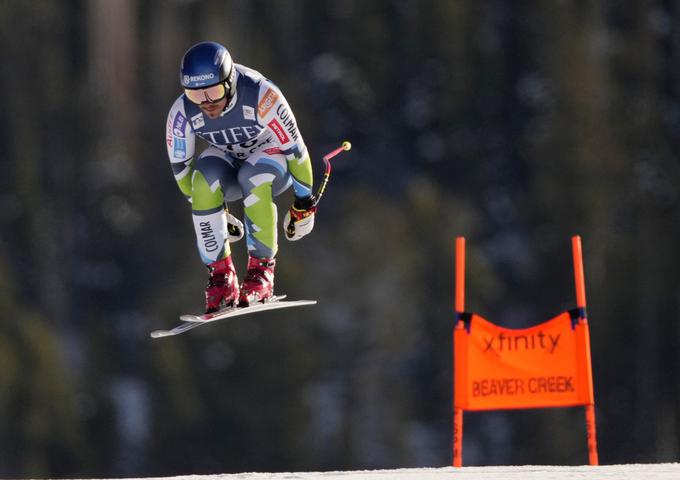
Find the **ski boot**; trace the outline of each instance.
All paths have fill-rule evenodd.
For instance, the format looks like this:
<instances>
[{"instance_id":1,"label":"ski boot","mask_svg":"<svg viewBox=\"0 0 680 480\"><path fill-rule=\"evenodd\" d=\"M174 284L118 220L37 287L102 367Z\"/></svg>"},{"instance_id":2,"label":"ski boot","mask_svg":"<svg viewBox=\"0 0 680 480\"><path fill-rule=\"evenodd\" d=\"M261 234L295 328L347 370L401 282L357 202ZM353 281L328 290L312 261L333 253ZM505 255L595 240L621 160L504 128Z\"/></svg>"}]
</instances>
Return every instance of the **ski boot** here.
<instances>
[{"instance_id":1,"label":"ski boot","mask_svg":"<svg viewBox=\"0 0 680 480\"><path fill-rule=\"evenodd\" d=\"M240 293L239 306L244 307L259 302L264 303L273 296L275 258L261 258L249 257L247 271Z\"/></svg>"},{"instance_id":2,"label":"ski boot","mask_svg":"<svg viewBox=\"0 0 680 480\"><path fill-rule=\"evenodd\" d=\"M224 307L234 306L239 296L239 286L234 265L230 256L208 265L210 276L205 291L205 298L206 306L205 313L212 313Z\"/></svg>"}]
</instances>

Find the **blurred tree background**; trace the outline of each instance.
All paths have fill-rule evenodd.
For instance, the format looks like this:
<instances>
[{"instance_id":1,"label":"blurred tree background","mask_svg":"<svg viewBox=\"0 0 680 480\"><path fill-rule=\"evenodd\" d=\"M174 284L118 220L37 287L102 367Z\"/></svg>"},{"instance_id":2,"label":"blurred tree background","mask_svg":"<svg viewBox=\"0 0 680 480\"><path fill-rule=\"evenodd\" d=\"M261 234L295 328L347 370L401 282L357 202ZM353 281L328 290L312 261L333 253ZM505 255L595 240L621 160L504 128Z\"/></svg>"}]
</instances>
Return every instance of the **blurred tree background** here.
<instances>
[{"instance_id":1,"label":"blurred tree background","mask_svg":"<svg viewBox=\"0 0 680 480\"><path fill-rule=\"evenodd\" d=\"M6 0L0 3L1 116L0 187L0 476L114 476L446 466L451 462L451 415L454 237L468 238L468 307L503 326L525 328L574 305L570 235L583 235L601 459L602 464L680 460L680 5L672 0L531 1L185 0ZM317 299L318 306L216 324L176 338L151 341L149 331L174 326L180 313L200 310L206 273L196 253L189 207L176 188L166 157L164 135L166 113L179 92L179 59L190 45L209 38L227 45L236 61L261 71L281 86L293 108L319 173L323 153L349 138L354 149L338 159L312 235L297 243L281 242L276 288L291 297ZM466 465L587 463L582 409L467 414L464 459ZM245 244L234 245L237 266L245 265ZM292 200L290 192L279 199L281 210Z\"/></svg>"}]
</instances>

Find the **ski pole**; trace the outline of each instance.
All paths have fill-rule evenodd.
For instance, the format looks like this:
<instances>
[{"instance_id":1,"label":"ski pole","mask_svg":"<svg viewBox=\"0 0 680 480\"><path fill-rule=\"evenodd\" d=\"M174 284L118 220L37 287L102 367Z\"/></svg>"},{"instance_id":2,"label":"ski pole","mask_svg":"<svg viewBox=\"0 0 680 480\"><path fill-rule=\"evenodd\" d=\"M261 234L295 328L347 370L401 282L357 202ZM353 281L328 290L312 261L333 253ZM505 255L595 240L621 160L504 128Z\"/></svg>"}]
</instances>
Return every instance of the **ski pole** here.
<instances>
[{"instance_id":1,"label":"ski pole","mask_svg":"<svg viewBox=\"0 0 680 480\"><path fill-rule=\"evenodd\" d=\"M325 164L325 169L321 183L318 188L314 198L314 207L318 204L323 194L328 183L331 171L331 166L330 159L331 159L340 153L344 151L349 151L351 148L351 143L348 141L344 141L341 146L335 149L323 156L323 160Z\"/></svg>"},{"instance_id":2,"label":"ski pole","mask_svg":"<svg viewBox=\"0 0 680 480\"><path fill-rule=\"evenodd\" d=\"M322 180L318 188L316 193L312 198L312 205L307 209L309 213L306 215L313 214L324 192L329 180L331 171L331 165L330 160L341 152L344 151L349 151L351 148L351 143L348 141L344 141L341 146L331 151L322 157L325 164L325 169ZM292 217L286 229L286 233L289 239L293 238L295 234L295 222Z\"/></svg>"}]
</instances>

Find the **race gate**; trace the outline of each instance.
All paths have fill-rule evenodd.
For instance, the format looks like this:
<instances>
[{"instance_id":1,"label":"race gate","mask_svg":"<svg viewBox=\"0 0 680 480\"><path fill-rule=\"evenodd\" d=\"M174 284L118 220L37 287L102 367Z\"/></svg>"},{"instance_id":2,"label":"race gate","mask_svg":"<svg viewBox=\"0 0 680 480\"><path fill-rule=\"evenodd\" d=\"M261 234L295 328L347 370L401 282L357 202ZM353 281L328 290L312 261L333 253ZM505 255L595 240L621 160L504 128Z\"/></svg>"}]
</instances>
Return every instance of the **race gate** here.
<instances>
[{"instance_id":1,"label":"race gate","mask_svg":"<svg viewBox=\"0 0 680 480\"><path fill-rule=\"evenodd\" d=\"M477 314L465 312L465 238L456 237L455 287L456 322L453 341L454 345L453 466L462 467L463 425L463 411L472 411L584 406L585 412L589 465L598 465L595 410L581 242L580 236L573 236L572 247L577 307L536 326L524 329L510 329L497 326Z\"/></svg>"}]
</instances>

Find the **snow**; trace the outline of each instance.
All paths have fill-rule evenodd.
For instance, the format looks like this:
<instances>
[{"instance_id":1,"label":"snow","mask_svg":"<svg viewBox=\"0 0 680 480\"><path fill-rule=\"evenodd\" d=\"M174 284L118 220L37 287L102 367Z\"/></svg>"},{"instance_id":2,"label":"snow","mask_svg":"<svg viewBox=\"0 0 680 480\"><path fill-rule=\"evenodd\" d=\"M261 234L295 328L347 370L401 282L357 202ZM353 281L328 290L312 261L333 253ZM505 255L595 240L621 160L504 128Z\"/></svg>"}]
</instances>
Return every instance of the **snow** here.
<instances>
[{"instance_id":1,"label":"snow","mask_svg":"<svg viewBox=\"0 0 680 480\"><path fill-rule=\"evenodd\" d=\"M249 473L214 475L194 475L157 478L157 480L540 480L548 479L553 480L643 480L647 479L662 480L680 480L680 463L661 463L654 464L607 465L594 467L588 466L499 466L491 467L435 468L334 472L286 473Z\"/></svg>"}]
</instances>

